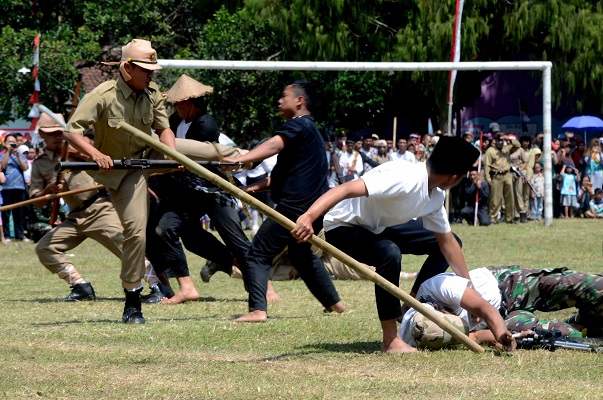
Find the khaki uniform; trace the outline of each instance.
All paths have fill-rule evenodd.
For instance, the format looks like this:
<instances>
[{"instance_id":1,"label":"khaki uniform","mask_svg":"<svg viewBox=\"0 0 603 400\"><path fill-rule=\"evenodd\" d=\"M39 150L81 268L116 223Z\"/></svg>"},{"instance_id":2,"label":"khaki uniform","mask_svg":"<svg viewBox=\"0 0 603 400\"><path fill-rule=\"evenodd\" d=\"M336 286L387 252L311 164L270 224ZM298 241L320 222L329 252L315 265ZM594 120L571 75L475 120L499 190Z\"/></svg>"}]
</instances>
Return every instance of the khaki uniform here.
<instances>
[{"instance_id":1,"label":"khaki uniform","mask_svg":"<svg viewBox=\"0 0 603 400\"><path fill-rule=\"evenodd\" d=\"M484 155L484 166L485 178L490 186L489 212L491 221L496 221L504 198L505 210L505 215L508 223L514 219L514 204L513 181L510 171L511 161L509 156L520 148L520 142L512 139L511 143L505 146L500 150L494 146L487 149Z\"/></svg>"},{"instance_id":2,"label":"khaki uniform","mask_svg":"<svg viewBox=\"0 0 603 400\"><path fill-rule=\"evenodd\" d=\"M514 184L515 212L522 214L528 214L530 203L529 201L530 193L530 188L527 181L524 181L522 178L513 176ZM535 157L531 149L526 150L521 148L510 155L512 165L522 171L527 178L528 181L533 175L533 169L535 161Z\"/></svg>"},{"instance_id":3,"label":"khaki uniform","mask_svg":"<svg viewBox=\"0 0 603 400\"><path fill-rule=\"evenodd\" d=\"M36 246L36 251L41 263L51 272L55 274L72 264L65 252L76 247L86 239L91 238L97 241L119 258L122 254L123 236L121 223L110 201L97 190L63 197L72 212L68 215L67 219L43 236ZM46 150L32 165L31 185L29 191L31 197L40 192L50 183L56 179L54 168L59 159L59 154ZM73 190L97 185L86 172L80 171L78 172L64 172L65 190Z\"/></svg>"},{"instance_id":4,"label":"khaki uniform","mask_svg":"<svg viewBox=\"0 0 603 400\"><path fill-rule=\"evenodd\" d=\"M165 159L164 155L149 148L145 143L133 138L125 132L116 130L119 123L125 122L152 136L152 129L161 130L169 128L169 123L162 95L154 81L141 93L134 92L120 76L117 80L105 82L84 97L69 122L67 128L70 133L84 134L89 128L89 124L93 124L95 136L94 146L103 153L115 159L125 157L132 158ZM145 271L144 260L146 240L145 234L148 212L147 173L140 170L115 170L110 172L100 171L94 174L95 180L107 187L122 224L125 238L122 259L122 281L132 286L141 281ZM224 157L238 157L239 151L232 147L183 139L176 139L176 150L195 160L206 161L219 160L217 150Z\"/></svg>"}]
</instances>

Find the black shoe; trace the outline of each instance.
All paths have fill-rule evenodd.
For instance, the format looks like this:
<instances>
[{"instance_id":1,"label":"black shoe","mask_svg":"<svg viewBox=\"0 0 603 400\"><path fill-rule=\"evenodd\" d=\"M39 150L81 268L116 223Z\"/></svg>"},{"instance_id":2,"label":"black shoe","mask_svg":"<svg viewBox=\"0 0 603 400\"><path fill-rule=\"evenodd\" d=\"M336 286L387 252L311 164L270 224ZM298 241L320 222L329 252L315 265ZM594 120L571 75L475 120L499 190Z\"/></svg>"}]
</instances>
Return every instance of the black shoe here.
<instances>
[{"instance_id":1,"label":"black shoe","mask_svg":"<svg viewBox=\"0 0 603 400\"><path fill-rule=\"evenodd\" d=\"M528 222L527 215L526 213L520 213L520 222L522 223L526 223Z\"/></svg>"},{"instance_id":2,"label":"black shoe","mask_svg":"<svg viewBox=\"0 0 603 400\"><path fill-rule=\"evenodd\" d=\"M232 265L227 266L229 267L224 267L217 263L209 260L207 260L206 264L202 269L200 273L201 278L203 282L208 283L210 279L216 272L221 271L227 273L228 275L232 275Z\"/></svg>"},{"instance_id":3,"label":"black shoe","mask_svg":"<svg viewBox=\"0 0 603 400\"><path fill-rule=\"evenodd\" d=\"M122 318L122 323L133 324L143 324L146 322L143 316L141 308L141 302L140 295L142 288L132 291L124 290L126 296L124 310Z\"/></svg>"},{"instance_id":4,"label":"black shoe","mask_svg":"<svg viewBox=\"0 0 603 400\"><path fill-rule=\"evenodd\" d=\"M96 300L95 291L90 283L83 283L72 286L72 290L70 294L65 298L59 300L61 301L69 302L84 301L92 301Z\"/></svg>"},{"instance_id":5,"label":"black shoe","mask_svg":"<svg viewBox=\"0 0 603 400\"><path fill-rule=\"evenodd\" d=\"M161 301L163 297L169 298L173 297L173 294L159 282L150 287L151 293L146 299L145 303L150 304L155 304Z\"/></svg>"}]
</instances>

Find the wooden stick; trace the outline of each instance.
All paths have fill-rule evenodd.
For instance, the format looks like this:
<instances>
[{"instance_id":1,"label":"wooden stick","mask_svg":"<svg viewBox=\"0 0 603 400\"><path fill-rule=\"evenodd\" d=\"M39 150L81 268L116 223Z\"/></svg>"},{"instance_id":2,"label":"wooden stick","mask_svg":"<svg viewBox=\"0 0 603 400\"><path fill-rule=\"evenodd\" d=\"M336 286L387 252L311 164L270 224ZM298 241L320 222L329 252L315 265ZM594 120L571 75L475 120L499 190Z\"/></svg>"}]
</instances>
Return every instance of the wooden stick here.
<instances>
[{"instance_id":1,"label":"wooden stick","mask_svg":"<svg viewBox=\"0 0 603 400\"><path fill-rule=\"evenodd\" d=\"M82 188L64 192L46 195L16 203L0 207L0 211L5 211L17 208L24 206L44 200L49 200L66 196L104 188L104 185L96 185L86 188Z\"/></svg>"},{"instance_id":2,"label":"wooden stick","mask_svg":"<svg viewBox=\"0 0 603 400\"><path fill-rule=\"evenodd\" d=\"M460 330L442 317L442 315L427 307L392 283L325 241L313 235L309 242L336 258L356 271L363 277L382 287L390 293L431 320L462 343L475 352L479 353L484 352L483 348L473 341ZM200 166L192 160L127 123L123 122L117 128L144 142L154 149L166 155L221 188L258 210L290 231L295 228L295 223L268 206L226 181L217 175Z\"/></svg>"},{"instance_id":3,"label":"wooden stick","mask_svg":"<svg viewBox=\"0 0 603 400\"><path fill-rule=\"evenodd\" d=\"M395 147L397 151L397 144L396 140L397 134L397 117L394 117L393 122L393 134L392 138L393 146L391 147Z\"/></svg>"}]
</instances>

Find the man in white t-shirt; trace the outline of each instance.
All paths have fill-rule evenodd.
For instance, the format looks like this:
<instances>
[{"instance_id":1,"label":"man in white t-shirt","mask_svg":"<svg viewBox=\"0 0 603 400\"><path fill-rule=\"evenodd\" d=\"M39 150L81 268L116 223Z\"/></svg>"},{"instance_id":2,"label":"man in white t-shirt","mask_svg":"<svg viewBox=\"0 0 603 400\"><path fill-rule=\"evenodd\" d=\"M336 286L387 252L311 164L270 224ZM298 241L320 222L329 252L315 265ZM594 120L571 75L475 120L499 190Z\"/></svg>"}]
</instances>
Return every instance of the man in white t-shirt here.
<instances>
[{"instance_id":1,"label":"man in white t-shirt","mask_svg":"<svg viewBox=\"0 0 603 400\"><path fill-rule=\"evenodd\" d=\"M406 150L407 144L407 139L403 138L399 138L397 145L397 151L391 154L390 157L391 161L403 160L408 161L414 163L418 163L414 154Z\"/></svg>"},{"instance_id":2,"label":"man in white t-shirt","mask_svg":"<svg viewBox=\"0 0 603 400\"><path fill-rule=\"evenodd\" d=\"M293 236L300 241L307 241L313 233L312 222L329 210L324 219L324 227L327 241L361 262L376 268L376 272L395 285L399 285L402 254L429 255L422 267L411 294L416 293L421 283L451 267L456 274L469 279L469 275L460 245L460 240L451 231L444 206L445 190L457 185L466 175L479 156L479 151L461 138L443 137L426 163L415 164L405 161L396 161L380 165L356 180L346 183L326 192L297 221ZM408 353L416 351L398 336L397 320L403 315L399 299L377 285L375 290L378 313L383 332L382 352L391 353Z\"/></svg>"},{"instance_id":3,"label":"man in white t-shirt","mask_svg":"<svg viewBox=\"0 0 603 400\"><path fill-rule=\"evenodd\" d=\"M473 340L479 343L487 342L496 343L509 352L516 348L516 343L506 325L498 310L501 304L501 295L496 277L486 268L478 268L469 272L471 280L449 273L439 274L422 283L415 298L431 308L456 317ZM404 315L400 327L399 336L412 347L421 347L440 348L447 344L443 331L432 323L427 321L411 307ZM434 335L434 330L439 333Z\"/></svg>"},{"instance_id":4,"label":"man in white t-shirt","mask_svg":"<svg viewBox=\"0 0 603 400\"><path fill-rule=\"evenodd\" d=\"M348 140L346 143L346 151L343 151L340 157L339 161L343 179L345 181L358 178L364 172L362 158L359 152L354 149L354 141Z\"/></svg>"}]
</instances>

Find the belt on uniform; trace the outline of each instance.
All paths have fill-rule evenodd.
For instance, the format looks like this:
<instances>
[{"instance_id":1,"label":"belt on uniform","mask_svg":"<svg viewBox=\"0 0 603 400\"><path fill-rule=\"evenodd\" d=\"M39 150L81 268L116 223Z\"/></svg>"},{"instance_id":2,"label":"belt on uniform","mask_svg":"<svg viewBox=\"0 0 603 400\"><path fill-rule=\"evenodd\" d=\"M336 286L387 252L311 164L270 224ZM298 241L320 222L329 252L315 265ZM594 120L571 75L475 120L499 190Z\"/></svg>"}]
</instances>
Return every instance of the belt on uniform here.
<instances>
[{"instance_id":1,"label":"belt on uniform","mask_svg":"<svg viewBox=\"0 0 603 400\"><path fill-rule=\"evenodd\" d=\"M108 196L108 192L104 189L100 189L97 193L84 201L84 202L74 209L70 211L70 215L71 214L83 211L89 207L91 205L97 200L100 198Z\"/></svg>"},{"instance_id":2,"label":"belt on uniform","mask_svg":"<svg viewBox=\"0 0 603 400\"><path fill-rule=\"evenodd\" d=\"M497 176L504 175L508 173L509 173L508 169L507 171L502 171L490 172L490 176Z\"/></svg>"}]
</instances>

